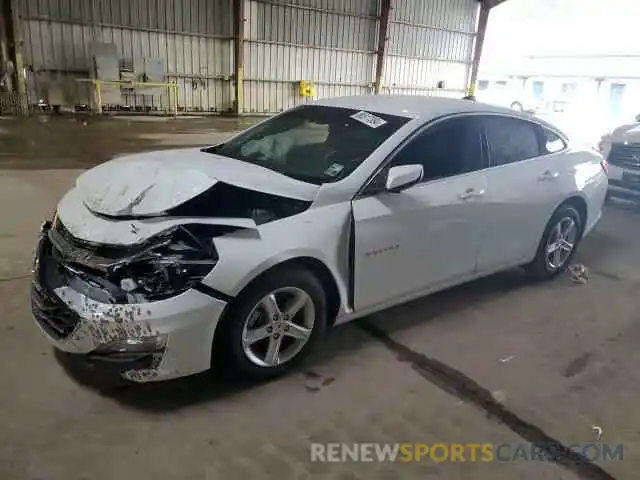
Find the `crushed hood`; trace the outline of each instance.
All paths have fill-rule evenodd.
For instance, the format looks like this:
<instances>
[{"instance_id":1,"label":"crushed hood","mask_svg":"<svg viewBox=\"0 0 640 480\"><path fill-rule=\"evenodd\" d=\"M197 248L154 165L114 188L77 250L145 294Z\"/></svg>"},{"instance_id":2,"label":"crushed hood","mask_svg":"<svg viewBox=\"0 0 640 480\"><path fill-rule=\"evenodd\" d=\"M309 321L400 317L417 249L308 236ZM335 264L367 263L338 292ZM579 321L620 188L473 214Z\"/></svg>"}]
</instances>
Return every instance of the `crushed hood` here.
<instances>
[{"instance_id":1,"label":"crushed hood","mask_svg":"<svg viewBox=\"0 0 640 480\"><path fill-rule=\"evenodd\" d=\"M77 180L76 185L85 206L93 212L109 216L150 216L159 215L201 194L220 182L246 189L298 200L313 201L320 186L299 181L263 167L226 157L204 152L197 148L159 151L120 157L100 165L82 174Z\"/></svg>"}]
</instances>

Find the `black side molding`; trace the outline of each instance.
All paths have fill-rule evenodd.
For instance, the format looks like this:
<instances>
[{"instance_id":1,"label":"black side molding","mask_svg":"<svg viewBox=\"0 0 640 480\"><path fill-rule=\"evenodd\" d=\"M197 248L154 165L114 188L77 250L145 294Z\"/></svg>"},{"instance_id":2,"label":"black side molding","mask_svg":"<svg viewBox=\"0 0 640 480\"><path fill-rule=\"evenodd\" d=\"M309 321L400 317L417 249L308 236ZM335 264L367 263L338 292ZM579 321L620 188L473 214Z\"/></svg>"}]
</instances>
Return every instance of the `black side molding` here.
<instances>
[{"instance_id":1,"label":"black side molding","mask_svg":"<svg viewBox=\"0 0 640 480\"><path fill-rule=\"evenodd\" d=\"M193 289L199 292L223 301L227 303L231 303L234 299L234 297L228 295L202 283L198 283L192 287Z\"/></svg>"},{"instance_id":2,"label":"black side molding","mask_svg":"<svg viewBox=\"0 0 640 480\"><path fill-rule=\"evenodd\" d=\"M353 212L353 201L351 207L348 246L348 272L349 276L348 281L348 299L347 299L349 307L354 308L355 302L355 226L355 218Z\"/></svg>"}]
</instances>

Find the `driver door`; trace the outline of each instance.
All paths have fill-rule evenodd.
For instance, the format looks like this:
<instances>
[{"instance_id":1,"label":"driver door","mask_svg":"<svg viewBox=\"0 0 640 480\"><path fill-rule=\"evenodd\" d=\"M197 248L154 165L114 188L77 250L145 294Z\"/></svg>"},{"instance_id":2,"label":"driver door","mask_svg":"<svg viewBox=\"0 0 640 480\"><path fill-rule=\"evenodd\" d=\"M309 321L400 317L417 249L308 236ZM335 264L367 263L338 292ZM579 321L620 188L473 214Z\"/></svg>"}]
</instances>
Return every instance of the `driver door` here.
<instances>
[{"instance_id":1,"label":"driver door","mask_svg":"<svg viewBox=\"0 0 640 480\"><path fill-rule=\"evenodd\" d=\"M486 191L485 162L478 126L474 116L461 116L441 121L428 128L408 142L353 203L355 240L354 279L354 302L356 310L369 308L453 283L474 273L484 224L484 196ZM399 193L386 192L383 187L388 169L395 165L422 164L424 168L423 181Z\"/></svg>"}]
</instances>

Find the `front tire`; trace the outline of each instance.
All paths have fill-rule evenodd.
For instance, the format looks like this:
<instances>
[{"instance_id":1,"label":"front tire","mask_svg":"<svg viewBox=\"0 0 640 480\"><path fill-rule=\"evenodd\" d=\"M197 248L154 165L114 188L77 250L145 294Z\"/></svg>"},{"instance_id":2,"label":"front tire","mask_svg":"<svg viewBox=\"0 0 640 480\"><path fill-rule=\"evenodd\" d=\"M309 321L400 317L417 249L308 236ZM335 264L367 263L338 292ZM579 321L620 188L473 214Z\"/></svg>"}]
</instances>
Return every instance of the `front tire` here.
<instances>
[{"instance_id":1,"label":"front tire","mask_svg":"<svg viewBox=\"0 0 640 480\"><path fill-rule=\"evenodd\" d=\"M567 269L575 253L582 234L583 221L577 210L572 205L564 205L559 208L550 219L540 242L534 260L524 268L534 280L550 280Z\"/></svg>"},{"instance_id":2,"label":"front tire","mask_svg":"<svg viewBox=\"0 0 640 480\"><path fill-rule=\"evenodd\" d=\"M237 299L225 315L215 337L213 354L214 362L225 370L230 369L240 376L256 380L262 380L279 376L297 365L308 356L324 335L327 323L327 307L326 296L321 283L314 274L301 266L279 268L266 274L248 287Z\"/></svg>"}]
</instances>

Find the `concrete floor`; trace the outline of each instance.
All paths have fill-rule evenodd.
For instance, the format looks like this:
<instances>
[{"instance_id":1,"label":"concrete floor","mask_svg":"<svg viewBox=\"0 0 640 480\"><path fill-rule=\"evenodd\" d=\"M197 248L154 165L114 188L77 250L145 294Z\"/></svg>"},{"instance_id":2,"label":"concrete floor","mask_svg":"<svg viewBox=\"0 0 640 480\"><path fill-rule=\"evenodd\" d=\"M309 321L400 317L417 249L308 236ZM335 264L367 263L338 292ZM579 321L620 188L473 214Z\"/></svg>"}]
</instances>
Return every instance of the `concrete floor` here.
<instances>
[{"instance_id":1,"label":"concrete floor","mask_svg":"<svg viewBox=\"0 0 640 480\"><path fill-rule=\"evenodd\" d=\"M597 230L582 245L576 261L589 267L589 283L576 286L567 275L547 284L529 285L518 271L509 271L336 328L323 348L303 369L277 381L252 386L201 376L160 384L115 388L58 359L31 321L28 300L29 271L36 230L80 170L71 168L88 166L116 153L191 143L207 143L237 127L232 120L174 120L169 122L73 121L63 119L44 122L3 122L0 141L0 203L0 303L5 311L0 321L0 480L148 479L212 480L221 478L334 479L446 478L451 479L513 479L640 478L640 388L638 380L640 329L637 294L640 278L640 207L618 202L609 205ZM624 445L624 460L557 464L537 461L471 463L309 463L309 442L421 442L499 443L550 442L556 445L595 443L594 424L603 428L602 442Z\"/></svg>"}]
</instances>

